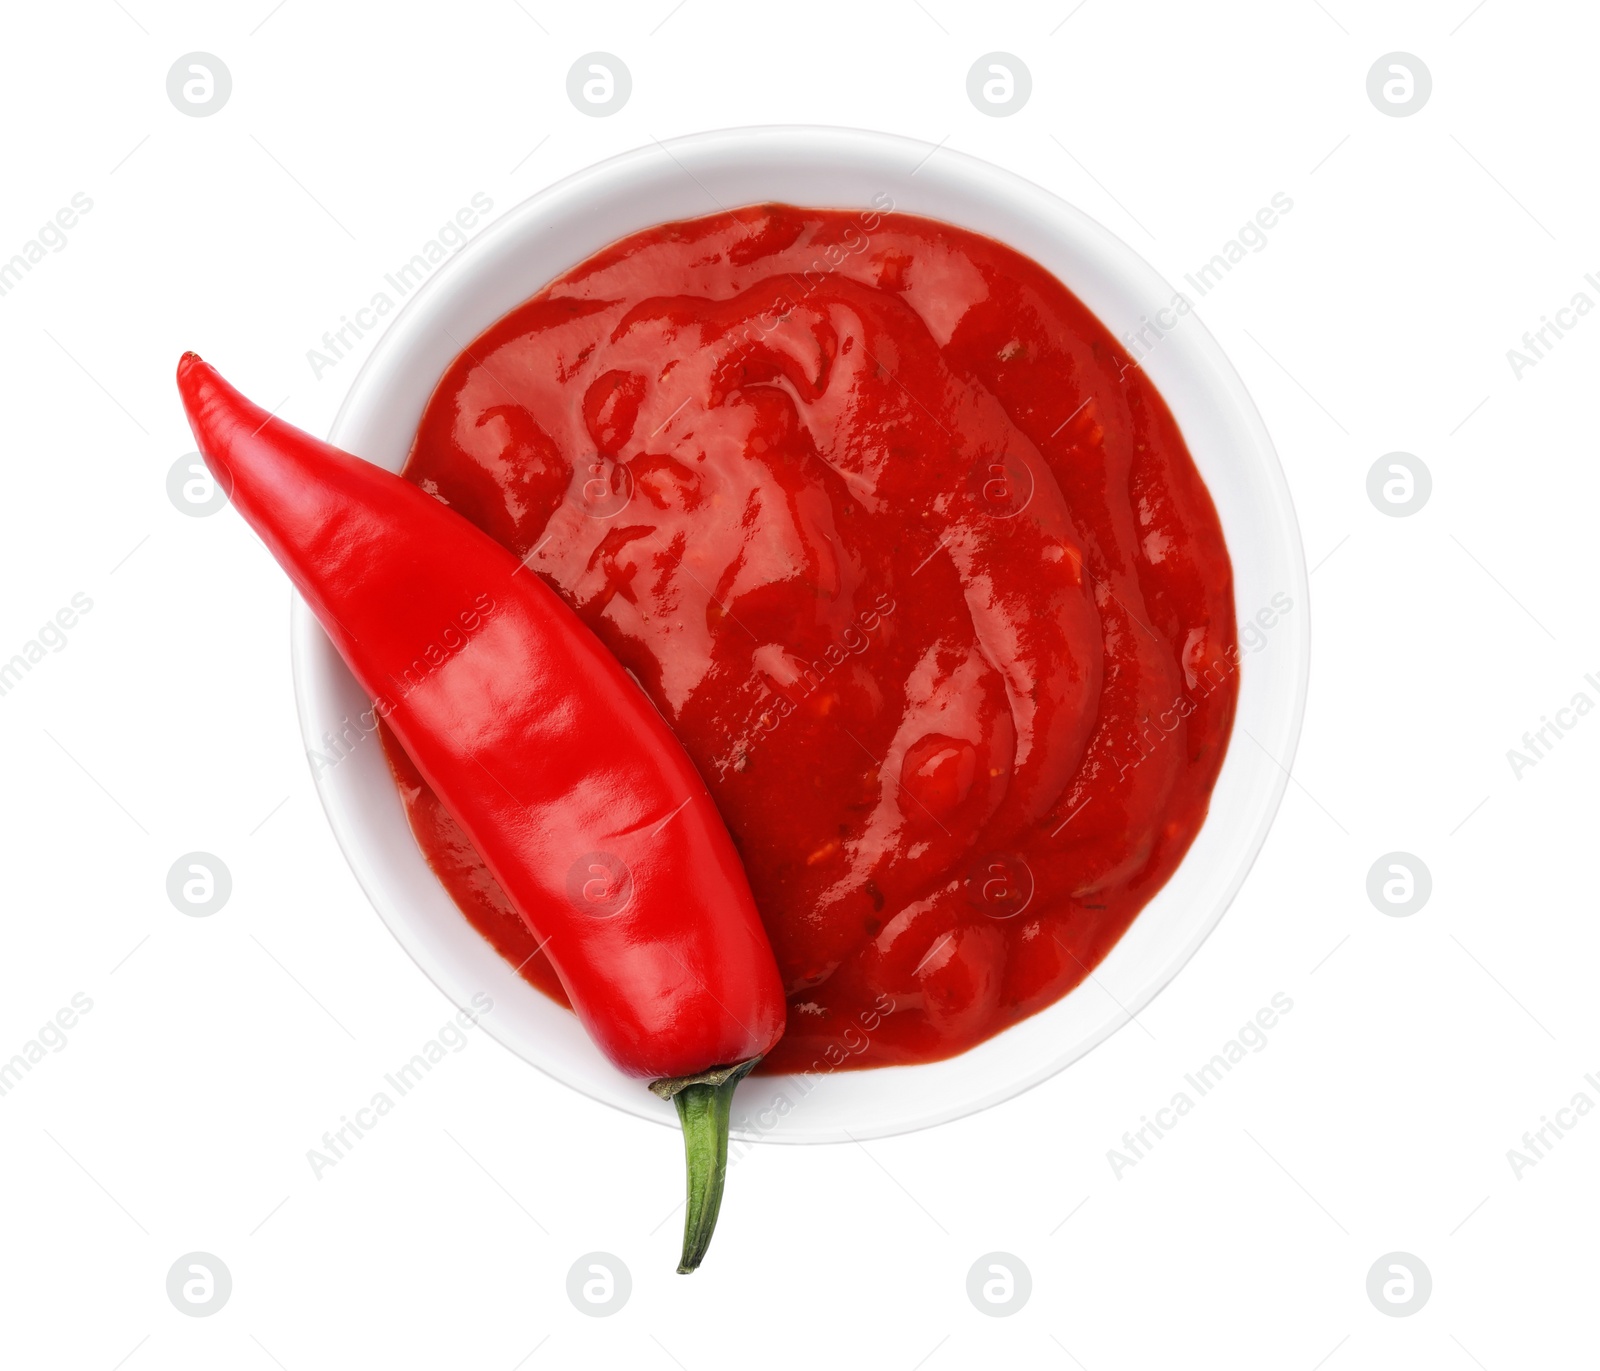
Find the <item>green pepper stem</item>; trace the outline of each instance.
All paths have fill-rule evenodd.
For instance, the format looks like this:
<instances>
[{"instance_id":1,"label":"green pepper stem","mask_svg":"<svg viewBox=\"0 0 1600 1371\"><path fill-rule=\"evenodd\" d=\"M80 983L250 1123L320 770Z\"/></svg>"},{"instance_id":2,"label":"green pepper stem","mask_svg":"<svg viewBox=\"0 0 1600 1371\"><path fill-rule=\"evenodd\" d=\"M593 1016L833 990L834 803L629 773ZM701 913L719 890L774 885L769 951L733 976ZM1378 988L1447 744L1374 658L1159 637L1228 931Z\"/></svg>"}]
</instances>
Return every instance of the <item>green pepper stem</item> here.
<instances>
[{"instance_id":1,"label":"green pepper stem","mask_svg":"<svg viewBox=\"0 0 1600 1371\"><path fill-rule=\"evenodd\" d=\"M760 1060L759 1056L731 1067L718 1068L695 1076L658 1080L649 1086L658 1096L674 1100L682 1127L687 1167L687 1200L682 1253L677 1273L689 1274L699 1267L710 1244L719 1213L726 1175L732 1097L738 1084Z\"/></svg>"}]
</instances>

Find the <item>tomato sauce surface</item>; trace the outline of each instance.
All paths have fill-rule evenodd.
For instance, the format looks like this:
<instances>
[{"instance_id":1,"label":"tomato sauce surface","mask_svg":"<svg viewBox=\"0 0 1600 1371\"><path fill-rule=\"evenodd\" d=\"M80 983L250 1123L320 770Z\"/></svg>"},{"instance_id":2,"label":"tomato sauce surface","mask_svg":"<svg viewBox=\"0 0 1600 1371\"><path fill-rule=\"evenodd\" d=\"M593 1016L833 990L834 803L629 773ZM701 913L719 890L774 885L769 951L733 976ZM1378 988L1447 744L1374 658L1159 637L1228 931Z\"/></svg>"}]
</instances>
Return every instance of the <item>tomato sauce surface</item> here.
<instances>
[{"instance_id":1,"label":"tomato sauce surface","mask_svg":"<svg viewBox=\"0 0 1600 1371\"><path fill-rule=\"evenodd\" d=\"M1202 823L1234 718L1239 666L1230 563L1215 510L1162 397L1101 323L1042 267L996 241L911 215L761 206L651 228L620 241L563 275L466 346L429 401L403 474L502 542L562 596L640 682L697 764L739 848L788 992L788 1028L762 1070L816 1071L935 1060L964 1050L1060 998L1092 971L1178 864ZM535 986L564 1001L554 970L475 852L403 754L388 748L417 841L469 920Z\"/></svg>"}]
</instances>

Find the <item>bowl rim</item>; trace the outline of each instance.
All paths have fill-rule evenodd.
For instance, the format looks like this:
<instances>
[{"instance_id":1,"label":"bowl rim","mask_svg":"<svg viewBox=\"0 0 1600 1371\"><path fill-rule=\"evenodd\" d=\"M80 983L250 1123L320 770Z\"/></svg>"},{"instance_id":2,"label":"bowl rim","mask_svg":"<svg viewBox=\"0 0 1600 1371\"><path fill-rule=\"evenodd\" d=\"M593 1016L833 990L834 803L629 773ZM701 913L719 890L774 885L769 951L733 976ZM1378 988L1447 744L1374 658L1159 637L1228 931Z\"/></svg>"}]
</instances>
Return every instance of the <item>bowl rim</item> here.
<instances>
[{"instance_id":1,"label":"bowl rim","mask_svg":"<svg viewBox=\"0 0 1600 1371\"><path fill-rule=\"evenodd\" d=\"M329 441L338 444L362 396L403 356L396 349L414 344L414 324L465 278L458 263L482 260L491 247L512 234L537 233L542 209L589 186L601 191L618 175L665 154L686 171L678 156L749 153L765 140L836 151L851 149L914 157L917 172L937 155L973 180L1008 186L1054 211L1105 254L1097 265L1179 294L1129 243L1063 197L1020 174L971 154L902 135L839 125L782 123L711 129L633 147L573 171L511 206L446 258L392 316L353 376L330 426ZM982 1096L896 1122L795 1132L735 1125L732 1135L744 1142L809 1143L859 1141L910 1133L981 1112L1033 1089L1075 1063L1144 1012L1197 953L1228 911L1261 852L1284 798L1301 735L1309 686L1311 613L1304 547L1289 486L1269 433L1242 379L1215 338L1197 316L1184 322L1183 351L1199 350L1189 365L1204 364L1217 397L1251 436L1262 492L1268 496L1289 555L1286 573L1297 614L1289 635L1294 661L1277 753L1260 747L1277 768L1246 841L1237 847L1231 876L1210 910L1134 997L1117 1002L1121 1013L1041 1067ZM346 815L312 764L313 784L337 843L359 885L402 950L448 1000L461 1003L392 921ZM332 651L302 597L291 591L291 670L296 708L308 756L320 743L315 654L317 642ZM637 1101L605 1095L570 1073L531 1057L485 1022L483 1027L509 1051L555 1080L621 1112L677 1128L673 1110L639 1089ZM948 1061L957 1061L996 1043L1083 992L1192 858L1206 830L1218 821L1212 806L1180 864L1081 985L1037 1013ZM838 1074L883 1079L944 1065L931 1063ZM1239 724L1236 716L1223 764L1235 753ZM730 208L782 198L769 196L735 202ZM749 1077L750 1086L794 1077ZM614 236L597 240L588 252L600 251ZM1116 331L1092 304L1085 302L1107 328ZM1235 615L1243 621L1235 577ZM675 214L651 222L697 217ZM539 997L519 976L517 984ZM1081 299L1078 285L1064 282Z\"/></svg>"}]
</instances>

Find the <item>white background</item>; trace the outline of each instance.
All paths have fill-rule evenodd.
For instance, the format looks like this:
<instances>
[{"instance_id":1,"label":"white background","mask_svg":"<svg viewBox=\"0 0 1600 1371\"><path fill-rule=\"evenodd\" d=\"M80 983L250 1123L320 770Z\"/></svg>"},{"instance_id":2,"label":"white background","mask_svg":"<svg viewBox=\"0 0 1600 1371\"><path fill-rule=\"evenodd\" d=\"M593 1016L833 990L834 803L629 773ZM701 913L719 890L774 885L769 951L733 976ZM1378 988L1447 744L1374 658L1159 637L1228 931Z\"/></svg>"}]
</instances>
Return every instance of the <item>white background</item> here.
<instances>
[{"instance_id":1,"label":"white background","mask_svg":"<svg viewBox=\"0 0 1600 1371\"><path fill-rule=\"evenodd\" d=\"M1505 753L1600 672L1593 608L1595 315L1517 380L1505 352L1600 273L1592 141L1600 22L1587 6L1357 3L958 5L951 0L761 6L701 1L598 7L492 0L443 7L106 3L9 8L0 77L5 143L0 260L82 191L94 208L0 303L6 470L0 525L0 659L82 592L94 608L0 703L8 885L0 957L0 1059L82 992L94 1008L0 1103L0 1361L23 1367L715 1367L721 1365L922 1367L1528 1367L1591 1348L1598 1122L1587 1116L1519 1179L1506 1154L1600 1072L1592 851L1594 714L1518 780ZM676 1277L681 1150L667 1131L589 1103L477 1035L319 1180L305 1154L446 1022L452 1010L387 935L347 871L316 802L292 713L285 581L231 510L195 520L168 502L166 472L192 446L170 376L190 346L297 425L324 432L372 339L316 380L305 354L478 191L502 209L597 158L686 131L785 120L885 128L986 157L1055 189L1128 240L1178 286L1280 190L1295 208L1199 307L1263 408L1297 499L1312 576L1315 649L1309 716L1287 801L1255 871L1214 937L1139 1022L1030 1095L960 1123L866 1146L759 1147L735 1167L716 1244L700 1275ZM1294 1002L1267 1042L1120 1178L1106 1154L1279 991ZM1392 449L1418 454L1433 473L1433 498L1412 518L1386 518L1366 497L1366 471ZM213 918L184 918L165 896L167 868L196 848L226 861L235 890ZM628 63L633 97L609 119L580 114L564 89L573 59L598 48ZM1409 919L1380 914L1364 890L1374 860L1401 848L1432 869L1432 900ZM1394 49L1421 56L1435 85L1418 115L1387 118L1366 97L1367 68ZM634 1294L612 1318L585 1318L566 1297L568 1267L598 1249L629 1265ZM967 68L996 49L1028 64L1034 93L1014 117L986 118L965 95ZM1013 1318L985 1318L964 1294L973 1261L998 1249L1027 1264L1033 1297ZM179 1314L164 1291L173 1260L198 1249L227 1263L234 1293L211 1318ZM188 118L166 96L168 67L196 49L224 59L234 91L218 114ZM1434 1293L1414 1317L1385 1317L1365 1294L1368 1268L1396 1249L1422 1259Z\"/></svg>"}]
</instances>

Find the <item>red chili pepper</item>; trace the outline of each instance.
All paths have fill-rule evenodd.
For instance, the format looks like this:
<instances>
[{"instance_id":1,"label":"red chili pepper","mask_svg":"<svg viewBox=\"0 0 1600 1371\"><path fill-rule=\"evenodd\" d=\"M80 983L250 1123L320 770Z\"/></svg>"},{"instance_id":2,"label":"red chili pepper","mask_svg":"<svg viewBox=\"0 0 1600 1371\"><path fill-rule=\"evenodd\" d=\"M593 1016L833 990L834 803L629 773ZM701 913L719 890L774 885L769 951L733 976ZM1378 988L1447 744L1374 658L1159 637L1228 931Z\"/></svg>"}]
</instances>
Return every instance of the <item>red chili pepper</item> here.
<instances>
[{"instance_id":1,"label":"red chili pepper","mask_svg":"<svg viewBox=\"0 0 1600 1371\"><path fill-rule=\"evenodd\" d=\"M544 947L581 1022L616 1066L677 1103L690 1169L682 1271L694 1270L710 1241L725 1175L730 1102L735 1085L782 1034L786 1010L779 975L740 861L705 785L657 710L611 654L540 579L480 530L410 483L287 425L245 399L194 353L180 360L177 383L200 451L232 501L286 570L383 718L476 848Z\"/></svg>"}]
</instances>

